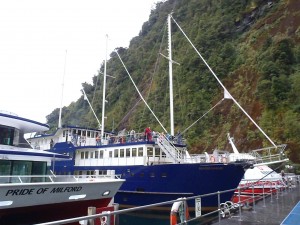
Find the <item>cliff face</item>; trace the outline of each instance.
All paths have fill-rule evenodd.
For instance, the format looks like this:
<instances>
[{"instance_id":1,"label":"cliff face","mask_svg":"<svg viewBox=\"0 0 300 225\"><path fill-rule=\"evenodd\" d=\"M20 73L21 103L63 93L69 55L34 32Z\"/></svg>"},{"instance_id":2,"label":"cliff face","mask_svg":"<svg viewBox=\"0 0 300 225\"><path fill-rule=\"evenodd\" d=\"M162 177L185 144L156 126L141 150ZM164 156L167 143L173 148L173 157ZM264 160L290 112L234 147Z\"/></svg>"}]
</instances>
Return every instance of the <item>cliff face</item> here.
<instances>
[{"instance_id":1,"label":"cliff face","mask_svg":"<svg viewBox=\"0 0 300 225\"><path fill-rule=\"evenodd\" d=\"M224 1L216 0L171 0L158 4L142 27L139 36L133 38L128 49L119 47L118 51L134 81L156 115L165 127L169 130L168 61L158 53L167 54L167 39L166 20L169 13L173 11L173 17L193 43L231 94L276 144L288 143L289 157L295 162L299 162L300 132L300 74L299 70L300 54L300 3L296 0L279 0L275 1L255 0L228 0ZM192 152L210 151L215 148L231 150L225 135L231 133L239 150L245 151L271 145L255 126L231 100L225 99L211 111L208 111L223 98L223 90L216 80L173 22L172 31L173 60L181 64L173 64L175 120L175 132L184 130L201 117L198 122L184 133ZM147 125L158 132L163 130L141 100L116 54L112 53L107 65L107 72L117 78L107 80L106 130L134 129L141 133ZM93 115L84 99L80 99L63 109L63 121L67 124L86 126L97 126ZM102 96L102 74L93 78L93 86L83 82L84 89L92 103L96 114L101 118ZM47 117L49 125L57 125L58 108Z\"/></svg>"}]
</instances>

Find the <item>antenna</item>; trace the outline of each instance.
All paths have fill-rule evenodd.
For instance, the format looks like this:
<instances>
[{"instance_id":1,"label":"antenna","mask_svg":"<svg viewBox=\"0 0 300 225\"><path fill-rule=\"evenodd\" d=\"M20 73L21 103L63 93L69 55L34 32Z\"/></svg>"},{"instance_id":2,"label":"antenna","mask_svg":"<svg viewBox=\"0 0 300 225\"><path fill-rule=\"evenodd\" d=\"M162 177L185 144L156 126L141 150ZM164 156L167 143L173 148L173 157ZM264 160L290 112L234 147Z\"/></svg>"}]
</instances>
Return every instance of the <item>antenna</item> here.
<instances>
[{"instance_id":1,"label":"antenna","mask_svg":"<svg viewBox=\"0 0 300 225\"><path fill-rule=\"evenodd\" d=\"M62 115L62 106L63 100L64 86L64 82L66 71L66 67L67 53L67 49L65 52L65 56L64 71L62 83L61 99L60 109L59 113L59 117L58 128L61 128L62 127L62 123L61 119Z\"/></svg>"}]
</instances>

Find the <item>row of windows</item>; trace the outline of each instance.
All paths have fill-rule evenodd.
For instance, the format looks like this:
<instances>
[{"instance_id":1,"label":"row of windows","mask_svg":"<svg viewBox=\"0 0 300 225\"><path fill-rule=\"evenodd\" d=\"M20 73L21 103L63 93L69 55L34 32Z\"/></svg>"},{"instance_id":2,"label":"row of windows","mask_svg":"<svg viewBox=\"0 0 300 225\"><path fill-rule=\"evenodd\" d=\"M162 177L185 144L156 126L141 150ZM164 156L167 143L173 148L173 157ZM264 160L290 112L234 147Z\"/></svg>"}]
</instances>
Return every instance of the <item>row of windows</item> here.
<instances>
[{"instance_id":1,"label":"row of windows","mask_svg":"<svg viewBox=\"0 0 300 225\"><path fill-rule=\"evenodd\" d=\"M94 131L84 130L76 129L72 129L70 130L63 130L63 137L65 137L69 135L76 135L90 138L94 138L98 136L99 134L100 136L100 131Z\"/></svg>"},{"instance_id":2,"label":"row of windows","mask_svg":"<svg viewBox=\"0 0 300 225\"><path fill-rule=\"evenodd\" d=\"M73 172L75 173L73 174L78 175L84 175L82 174L89 176L95 175L96 174L94 170L89 170L83 171L79 170L78 172L77 170ZM161 176L159 177L165 178L167 177L167 173L163 172L158 175L153 172L149 173L148 176L152 178ZM145 174L143 172L136 174L132 172L128 174L130 175L128 176L134 176L145 177ZM106 175L107 173L107 171L103 170L102 172L100 169L99 174L100 175ZM126 175L129 175L125 173L124 174L123 172L122 177L126 177Z\"/></svg>"},{"instance_id":3,"label":"row of windows","mask_svg":"<svg viewBox=\"0 0 300 225\"><path fill-rule=\"evenodd\" d=\"M137 157L141 157L145 156L143 147L138 147L140 148L134 148L118 149L110 150L109 153L109 158L122 158ZM103 159L104 154L104 150L97 150L95 151L89 151L81 152L81 159L95 158L96 159ZM163 155L161 156L165 156L165 153L161 152L159 148L157 148L153 149L152 147L148 147L147 149L146 156L153 157Z\"/></svg>"},{"instance_id":4,"label":"row of windows","mask_svg":"<svg viewBox=\"0 0 300 225\"><path fill-rule=\"evenodd\" d=\"M45 175L47 172L47 163L45 162L26 161L10 160L0 160L0 175Z\"/></svg>"}]
</instances>

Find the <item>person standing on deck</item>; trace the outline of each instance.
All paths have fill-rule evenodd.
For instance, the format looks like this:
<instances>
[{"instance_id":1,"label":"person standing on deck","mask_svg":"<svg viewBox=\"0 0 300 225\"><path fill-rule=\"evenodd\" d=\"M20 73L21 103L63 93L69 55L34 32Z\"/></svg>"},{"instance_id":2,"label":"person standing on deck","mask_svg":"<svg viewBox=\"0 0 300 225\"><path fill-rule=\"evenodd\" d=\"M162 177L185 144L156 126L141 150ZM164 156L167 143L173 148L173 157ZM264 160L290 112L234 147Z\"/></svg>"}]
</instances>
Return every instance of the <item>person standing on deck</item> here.
<instances>
[{"instance_id":1,"label":"person standing on deck","mask_svg":"<svg viewBox=\"0 0 300 225\"><path fill-rule=\"evenodd\" d=\"M150 128L151 127L147 127L145 130L145 136L147 141L152 141L152 132Z\"/></svg>"},{"instance_id":2,"label":"person standing on deck","mask_svg":"<svg viewBox=\"0 0 300 225\"><path fill-rule=\"evenodd\" d=\"M135 141L135 131L132 129L130 132L130 141L133 142Z\"/></svg>"}]
</instances>

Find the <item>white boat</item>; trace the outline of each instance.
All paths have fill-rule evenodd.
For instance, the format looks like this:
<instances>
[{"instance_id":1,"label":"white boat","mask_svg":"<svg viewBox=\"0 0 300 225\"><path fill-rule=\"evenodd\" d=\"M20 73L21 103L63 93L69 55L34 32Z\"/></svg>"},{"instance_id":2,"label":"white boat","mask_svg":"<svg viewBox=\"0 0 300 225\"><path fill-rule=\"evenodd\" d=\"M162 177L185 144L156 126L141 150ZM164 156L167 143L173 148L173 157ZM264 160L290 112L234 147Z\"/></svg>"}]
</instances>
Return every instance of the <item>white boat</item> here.
<instances>
[{"instance_id":1,"label":"white boat","mask_svg":"<svg viewBox=\"0 0 300 225\"><path fill-rule=\"evenodd\" d=\"M113 171L111 175L101 176L56 176L50 173L50 166L53 159L57 161L62 160L68 160L69 156L57 154L40 150L30 148L29 144L24 138L24 133L39 132L48 130L48 125L31 120L23 118L11 113L0 111L0 224L30 224L38 222L44 222L78 216L82 216L87 215L87 208L91 206L99 208L108 206L116 193L125 180L117 179Z\"/></svg>"},{"instance_id":2,"label":"white boat","mask_svg":"<svg viewBox=\"0 0 300 225\"><path fill-rule=\"evenodd\" d=\"M245 160L249 160L253 161L253 167L247 169L233 197L233 202L237 203L240 202L244 203L246 202L251 203L254 201L261 199L261 196L270 194L287 187L282 176L269 167L269 165L279 165L278 168L282 166L286 162L289 160L284 153L286 146L285 144L274 147L270 147L259 149L253 150L247 153L240 153L235 145L232 137L228 133L227 137L229 142L232 147L234 153L229 154L227 152L229 161ZM222 151L215 150L217 154L221 154Z\"/></svg>"}]
</instances>

